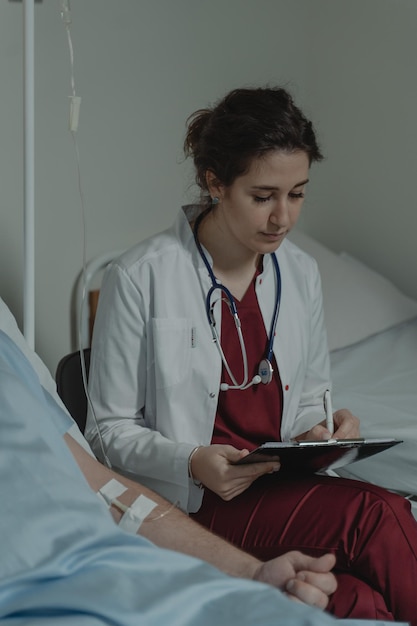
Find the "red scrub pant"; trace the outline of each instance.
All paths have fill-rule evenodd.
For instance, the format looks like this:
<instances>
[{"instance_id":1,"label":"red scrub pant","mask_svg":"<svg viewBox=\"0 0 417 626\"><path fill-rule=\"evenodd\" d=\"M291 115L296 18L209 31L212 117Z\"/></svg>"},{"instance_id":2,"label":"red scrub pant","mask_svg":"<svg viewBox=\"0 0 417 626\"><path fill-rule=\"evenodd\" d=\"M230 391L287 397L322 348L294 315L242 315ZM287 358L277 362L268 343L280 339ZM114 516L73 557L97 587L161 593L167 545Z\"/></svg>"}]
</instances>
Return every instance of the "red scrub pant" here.
<instances>
[{"instance_id":1,"label":"red scrub pant","mask_svg":"<svg viewBox=\"0 0 417 626\"><path fill-rule=\"evenodd\" d=\"M338 581L338 588L329 601L328 611L338 617L405 621L417 626L417 523L410 511L410 503L405 499L376 486L358 481L320 476L283 480L278 474L259 478L242 494L228 502L206 489L201 509L192 516L195 520L261 560L268 560L291 550L299 550L314 557L329 552L334 553L337 559L335 571Z\"/></svg>"}]
</instances>

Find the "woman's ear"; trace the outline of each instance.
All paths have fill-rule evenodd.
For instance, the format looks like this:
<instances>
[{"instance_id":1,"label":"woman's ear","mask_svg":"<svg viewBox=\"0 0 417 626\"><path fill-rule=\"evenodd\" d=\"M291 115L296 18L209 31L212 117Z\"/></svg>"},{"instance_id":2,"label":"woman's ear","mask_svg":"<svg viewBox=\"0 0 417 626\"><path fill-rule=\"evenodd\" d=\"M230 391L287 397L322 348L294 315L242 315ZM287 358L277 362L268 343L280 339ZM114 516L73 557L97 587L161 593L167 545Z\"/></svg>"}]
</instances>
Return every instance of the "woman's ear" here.
<instances>
[{"instance_id":1,"label":"woman's ear","mask_svg":"<svg viewBox=\"0 0 417 626\"><path fill-rule=\"evenodd\" d=\"M213 171L207 170L205 175L207 188L209 193L212 198L214 197L221 198L223 191L223 185L221 185Z\"/></svg>"}]
</instances>

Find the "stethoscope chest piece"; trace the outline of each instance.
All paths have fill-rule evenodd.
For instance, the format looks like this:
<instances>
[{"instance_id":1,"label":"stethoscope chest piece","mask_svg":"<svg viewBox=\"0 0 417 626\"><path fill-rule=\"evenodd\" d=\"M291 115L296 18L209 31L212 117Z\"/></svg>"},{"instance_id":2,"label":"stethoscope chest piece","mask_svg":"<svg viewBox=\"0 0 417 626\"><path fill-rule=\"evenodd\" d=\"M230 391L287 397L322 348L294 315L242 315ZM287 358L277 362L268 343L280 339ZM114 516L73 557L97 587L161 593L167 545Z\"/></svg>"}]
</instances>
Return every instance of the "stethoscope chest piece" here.
<instances>
[{"instance_id":1,"label":"stethoscope chest piece","mask_svg":"<svg viewBox=\"0 0 417 626\"><path fill-rule=\"evenodd\" d=\"M259 363L258 374L263 384L268 384L272 381L273 375L273 368L270 361L268 359L264 359Z\"/></svg>"}]
</instances>

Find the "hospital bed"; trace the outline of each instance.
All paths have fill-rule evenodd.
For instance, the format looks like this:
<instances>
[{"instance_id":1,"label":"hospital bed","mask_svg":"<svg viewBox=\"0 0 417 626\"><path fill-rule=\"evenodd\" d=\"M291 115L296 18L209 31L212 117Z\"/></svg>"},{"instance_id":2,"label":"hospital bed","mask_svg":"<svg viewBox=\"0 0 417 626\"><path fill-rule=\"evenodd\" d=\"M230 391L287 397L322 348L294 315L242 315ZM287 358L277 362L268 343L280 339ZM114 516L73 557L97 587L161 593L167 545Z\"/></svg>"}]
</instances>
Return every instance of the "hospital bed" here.
<instances>
[{"instance_id":1,"label":"hospital bed","mask_svg":"<svg viewBox=\"0 0 417 626\"><path fill-rule=\"evenodd\" d=\"M403 440L403 443L370 458L344 467L337 472L346 477L368 481L409 496L415 517L417 517L417 301L407 298L389 281L346 253L336 254L315 240L301 232L295 231L288 237L317 260L322 278L324 311L329 343L333 384L333 408L348 408L361 419L361 432L364 437L392 437Z\"/></svg>"},{"instance_id":2,"label":"hospital bed","mask_svg":"<svg viewBox=\"0 0 417 626\"><path fill-rule=\"evenodd\" d=\"M403 443L370 458L347 466L337 471L342 476L368 481L409 496L417 518L417 302L405 296L389 281L362 263L345 253L337 254L301 231L293 231L288 238L316 259L322 277L324 312L329 344L333 384L333 408L348 408L361 419L361 434L366 437L391 437L403 440ZM117 251L92 260L87 269L87 283L94 286L94 272L102 272L104 266L122 251ZM83 347L89 346L88 313L86 313L83 334ZM76 309L80 309L81 291L79 287Z\"/></svg>"}]
</instances>

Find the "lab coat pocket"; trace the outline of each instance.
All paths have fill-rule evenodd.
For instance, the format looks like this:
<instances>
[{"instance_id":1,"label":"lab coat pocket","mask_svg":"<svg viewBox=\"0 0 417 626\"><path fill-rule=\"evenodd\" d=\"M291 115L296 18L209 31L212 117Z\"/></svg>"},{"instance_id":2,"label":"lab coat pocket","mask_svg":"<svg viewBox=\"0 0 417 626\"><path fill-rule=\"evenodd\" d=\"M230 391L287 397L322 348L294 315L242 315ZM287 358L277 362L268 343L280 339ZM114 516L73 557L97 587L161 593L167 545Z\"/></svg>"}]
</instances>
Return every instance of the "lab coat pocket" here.
<instances>
[{"instance_id":1,"label":"lab coat pocket","mask_svg":"<svg viewBox=\"0 0 417 626\"><path fill-rule=\"evenodd\" d=\"M154 360L155 374L155 383L156 389L162 389L183 383L190 375L191 369L191 354L193 335L192 320L188 318L156 318L152 319L153 327Z\"/></svg>"}]
</instances>

